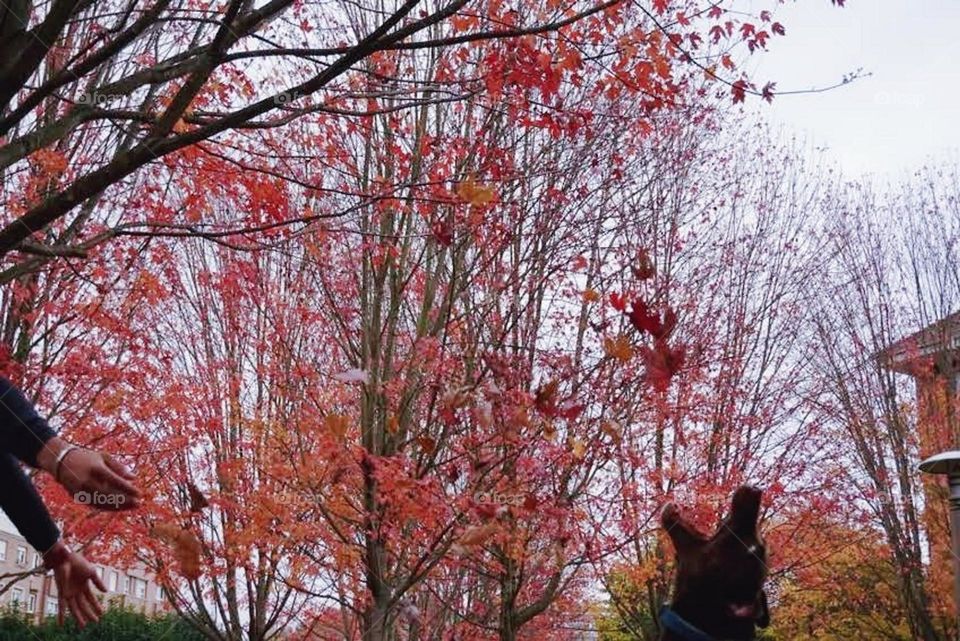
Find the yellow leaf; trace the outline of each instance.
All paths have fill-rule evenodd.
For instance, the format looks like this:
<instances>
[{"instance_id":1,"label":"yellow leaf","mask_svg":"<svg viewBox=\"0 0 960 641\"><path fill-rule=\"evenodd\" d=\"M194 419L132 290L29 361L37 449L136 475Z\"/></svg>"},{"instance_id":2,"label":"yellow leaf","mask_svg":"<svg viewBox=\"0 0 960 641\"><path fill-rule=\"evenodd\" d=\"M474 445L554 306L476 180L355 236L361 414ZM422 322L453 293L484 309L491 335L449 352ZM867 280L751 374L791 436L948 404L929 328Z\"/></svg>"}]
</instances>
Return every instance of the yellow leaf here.
<instances>
[{"instance_id":1,"label":"yellow leaf","mask_svg":"<svg viewBox=\"0 0 960 641\"><path fill-rule=\"evenodd\" d=\"M580 440L571 436L568 441L572 453L575 459L581 460L585 457L586 451L585 444Z\"/></svg>"},{"instance_id":2,"label":"yellow leaf","mask_svg":"<svg viewBox=\"0 0 960 641\"><path fill-rule=\"evenodd\" d=\"M601 295L592 288L588 288L583 291L582 296L583 300L587 302L595 302L599 300Z\"/></svg>"}]
</instances>

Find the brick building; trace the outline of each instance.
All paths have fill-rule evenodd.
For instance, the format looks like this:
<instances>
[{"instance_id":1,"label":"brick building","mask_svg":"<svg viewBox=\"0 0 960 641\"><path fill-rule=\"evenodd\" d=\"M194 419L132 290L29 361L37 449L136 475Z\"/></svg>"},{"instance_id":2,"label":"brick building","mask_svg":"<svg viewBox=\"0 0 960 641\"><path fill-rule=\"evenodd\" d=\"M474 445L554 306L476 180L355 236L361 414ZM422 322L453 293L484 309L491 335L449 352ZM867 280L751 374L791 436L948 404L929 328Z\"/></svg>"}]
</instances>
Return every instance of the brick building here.
<instances>
[{"instance_id":1,"label":"brick building","mask_svg":"<svg viewBox=\"0 0 960 641\"><path fill-rule=\"evenodd\" d=\"M4 514L0 511L0 578L0 590L4 590L0 596L0 607L16 609L29 615L37 621L46 616L56 616L58 605L56 586L51 572L44 572L40 555L19 534ZM98 573L109 590L100 597L105 606L121 605L152 616L166 612L168 607L162 588L155 583L144 567L123 570L102 564L95 564ZM16 575L24 575L18 580Z\"/></svg>"}]
</instances>

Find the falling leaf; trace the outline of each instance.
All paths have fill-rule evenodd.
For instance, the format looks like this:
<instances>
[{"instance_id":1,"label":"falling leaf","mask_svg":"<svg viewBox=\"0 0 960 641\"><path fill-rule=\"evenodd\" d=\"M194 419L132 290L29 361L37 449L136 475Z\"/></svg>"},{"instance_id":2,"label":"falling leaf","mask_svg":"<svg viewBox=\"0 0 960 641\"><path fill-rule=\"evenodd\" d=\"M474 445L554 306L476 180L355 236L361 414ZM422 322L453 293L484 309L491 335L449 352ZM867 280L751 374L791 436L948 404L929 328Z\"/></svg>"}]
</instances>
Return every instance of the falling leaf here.
<instances>
[{"instance_id":1,"label":"falling leaf","mask_svg":"<svg viewBox=\"0 0 960 641\"><path fill-rule=\"evenodd\" d=\"M489 522L484 524L470 527L465 530L458 543L463 546L474 546L482 544L498 531L498 526L496 522Z\"/></svg>"},{"instance_id":2,"label":"falling leaf","mask_svg":"<svg viewBox=\"0 0 960 641\"><path fill-rule=\"evenodd\" d=\"M396 414L391 413L388 417L386 423L385 428L388 433L392 434L396 434L399 430L399 420Z\"/></svg>"},{"instance_id":3,"label":"falling leaf","mask_svg":"<svg viewBox=\"0 0 960 641\"><path fill-rule=\"evenodd\" d=\"M600 294L591 288L586 288L582 293L582 297L584 301L590 303L598 301L600 298Z\"/></svg>"},{"instance_id":4,"label":"falling leaf","mask_svg":"<svg viewBox=\"0 0 960 641\"><path fill-rule=\"evenodd\" d=\"M173 523L159 523L152 528L150 534L156 538L167 543L173 547L174 556L179 564L181 575L190 580L197 580L201 574L200 558L201 544L199 540L190 530L182 528Z\"/></svg>"},{"instance_id":5,"label":"falling leaf","mask_svg":"<svg viewBox=\"0 0 960 641\"><path fill-rule=\"evenodd\" d=\"M428 436L421 436L416 439L418 444L425 454L430 455L435 451L436 447L436 441L432 438Z\"/></svg>"},{"instance_id":6,"label":"falling leaf","mask_svg":"<svg viewBox=\"0 0 960 641\"><path fill-rule=\"evenodd\" d=\"M584 459L586 452L586 447L582 440L572 437L567 440L575 459L580 460Z\"/></svg>"},{"instance_id":7,"label":"falling leaf","mask_svg":"<svg viewBox=\"0 0 960 641\"><path fill-rule=\"evenodd\" d=\"M620 426L617 422L610 420L604 420L601 426L601 431L605 434L609 436L615 445L619 445L622 440L622 430Z\"/></svg>"},{"instance_id":8,"label":"falling leaf","mask_svg":"<svg viewBox=\"0 0 960 641\"><path fill-rule=\"evenodd\" d=\"M663 328L658 314L650 310L645 301L636 298L631 305L631 309L628 315L629 320L636 330L648 333L654 336L662 334Z\"/></svg>"},{"instance_id":9,"label":"falling leaf","mask_svg":"<svg viewBox=\"0 0 960 641\"><path fill-rule=\"evenodd\" d=\"M626 307L626 298L622 295L615 293L611 293L609 298L612 307L616 310L620 312L624 312Z\"/></svg>"},{"instance_id":10,"label":"falling leaf","mask_svg":"<svg viewBox=\"0 0 960 641\"><path fill-rule=\"evenodd\" d=\"M655 275L655 266L649 255L645 250L641 250L638 254L636 261L632 267L632 271L635 277L640 280L647 280L651 278Z\"/></svg>"},{"instance_id":11,"label":"falling leaf","mask_svg":"<svg viewBox=\"0 0 960 641\"><path fill-rule=\"evenodd\" d=\"M633 355L633 349L629 340L625 335L619 335L615 338L605 337L603 343L604 352L609 356L618 360L623 363L629 361Z\"/></svg>"},{"instance_id":12,"label":"falling leaf","mask_svg":"<svg viewBox=\"0 0 960 641\"><path fill-rule=\"evenodd\" d=\"M468 177L466 180L462 181L457 185L456 190L457 195L464 201L474 205L484 205L493 201L496 195L495 191L491 186L478 184L473 177Z\"/></svg>"},{"instance_id":13,"label":"falling leaf","mask_svg":"<svg viewBox=\"0 0 960 641\"><path fill-rule=\"evenodd\" d=\"M685 361L685 348L681 346L671 348L665 341L656 341L654 348L644 347L641 353L646 367L647 380L659 391L665 391L674 375L682 368Z\"/></svg>"},{"instance_id":14,"label":"falling leaf","mask_svg":"<svg viewBox=\"0 0 960 641\"><path fill-rule=\"evenodd\" d=\"M349 418L344 415L334 413L323 416L323 422L325 429L331 433L337 440L344 440L346 436L349 426Z\"/></svg>"},{"instance_id":15,"label":"falling leaf","mask_svg":"<svg viewBox=\"0 0 960 641\"><path fill-rule=\"evenodd\" d=\"M447 247L451 246L454 240L453 225L448 221L436 221L431 226L431 232L433 236L440 245Z\"/></svg>"},{"instance_id":16,"label":"falling leaf","mask_svg":"<svg viewBox=\"0 0 960 641\"><path fill-rule=\"evenodd\" d=\"M556 440L557 435L557 431L556 427L552 421L547 421L544 426L543 432L544 436L548 441L553 442Z\"/></svg>"},{"instance_id":17,"label":"falling leaf","mask_svg":"<svg viewBox=\"0 0 960 641\"><path fill-rule=\"evenodd\" d=\"M206 498L193 482L189 482L187 487L190 504L190 512L196 513L209 506L209 502Z\"/></svg>"},{"instance_id":18,"label":"falling leaf","mask_svg":"<svg viewBox=\"0 0 960 641\"><path fill-rule=\"evenodd\" d=\"M573 404L565 403L560 411L560 416L569 421L575 421L582 413L585 408L584 404Z\"/></svg>"},{"instance_id":19,"label":"falling leaf","mask_svg":"<svg viewBox=\"0 0 960 641\"><path fill-rule=\"evenodd\" d=\"M558 415L557 394L559 383L558 379L552 379L539 387L535 394L535 406L538 412L548 418L552 418Z\"/></svg>"},{"instance_id":20,"label":"falling leaf","mask_svg":"<svg viewBox=\"0 0 960 641\"><path fill-rule=\"evenodd\" d=\"M493 424L493 409L491 404L485 399L481 399L476 404L474 411L475 419L480 426L484 428L490 428Z\"/></svg>"},{"instance_id":21,"label":"falling leaf","mask_svg":"<svg viewBox=\"0 0 960 641\"><path fill-rule=\"evenodd\" d=\"M776 86L776 82L769 82L764 85L762 92L762 98L769 103L772 103Z\"/></svg>"}]
</instances>

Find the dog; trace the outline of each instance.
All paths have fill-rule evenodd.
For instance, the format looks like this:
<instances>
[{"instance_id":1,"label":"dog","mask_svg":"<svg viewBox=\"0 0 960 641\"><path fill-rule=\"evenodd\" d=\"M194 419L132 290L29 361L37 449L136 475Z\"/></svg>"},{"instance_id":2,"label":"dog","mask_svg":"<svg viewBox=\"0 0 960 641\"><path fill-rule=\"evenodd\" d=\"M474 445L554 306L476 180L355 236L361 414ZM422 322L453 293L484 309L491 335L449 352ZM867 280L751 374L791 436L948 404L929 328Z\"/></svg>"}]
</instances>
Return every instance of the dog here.
<instances>
[{"instance_id":1,"label":"dog","mask_svg":"<svg viewBox=\"0 0 960 641\"><path fill-rule=\"evenodd\" d=\"M756 629L767 627L770 621L767 598L763 588L767 576L766 549L757 525L760 510L761 490L743 485L734 493L730 512L711 537L705 536L683 517L675 504L668 504L663 509L661 521L676 551L676 574L672 603L663 606L660 613L661 641L750 641L756 638Z\"/></svg>"}]
</instances>

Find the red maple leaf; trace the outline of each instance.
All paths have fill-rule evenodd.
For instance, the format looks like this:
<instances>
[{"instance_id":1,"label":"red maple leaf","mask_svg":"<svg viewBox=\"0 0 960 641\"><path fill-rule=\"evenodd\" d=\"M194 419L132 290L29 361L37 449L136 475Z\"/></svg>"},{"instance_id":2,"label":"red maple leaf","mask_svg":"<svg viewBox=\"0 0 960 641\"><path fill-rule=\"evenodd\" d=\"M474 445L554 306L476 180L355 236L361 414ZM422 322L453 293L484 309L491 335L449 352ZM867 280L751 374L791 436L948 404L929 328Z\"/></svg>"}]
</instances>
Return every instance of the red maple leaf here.
<instances>
[{"instance_id":1,"label":"red maple leaf","mask_svg":"<svg viewBox=\"0 0 960 641\"><path fill-rule=\"evenodd\" d=\"M663 331L663 327L658 314L652 312L643 300L636 299L632 302L631 309L628 315L631 323L638 331L649 333L654 336L660 335Z\"/></svg>"},{"instance_id":2,"label":"red maple leaf","mask_svg":"<svg viewBox=\"0 0 960 641\"><path fill-rule=\"evenodd\" d=\"M777 84L773 82L769 82L762 88L762 95L763 99L770 103L772 102L774 95L774 91Z\"/></svg>"},{"instance_id":3,"label":"red maple leaf","mask_svg":"<svg viewBox=\"0 0 960 641\"><path fill-rule=\"evenodd\" d=\"M665 391L673 377L682 368L685 361L686 353L685 347L679 346L672 348L664 341L656 341L654 348L645 347L641 349L641 355L645 363L647 379L654 388L659 391Z\"/></svg>"},{"instance_id":4,"label":"red maple leaf","mask_svg":"<svg viewBox=\"0 0 960 641\"><path fill-rule=\"evenodd\" d=\"M433 235L437 242L446 247L449 247L453 241L453 232L452 225L447 221L438 221L433 223L431 230Z\"/></svg>"},{"instance_id":5,"label":"red maple leaf","mask_svg":"<svg viewBox=\"0 0 960 641\"><path fill-rule=\"evenodd\" d=\"M731 89L734 103L743 103L745 100L745 96L748 86L746 81L741 79L732 84Z\"/></svg>"},{"instance_id":6,"label":"red maple leaf","mask_svg":"<svg viewBox=\"0 0 960 641\"><path fill-rule=\"evenodd\" d=\"M626 307L626 300L624 296L616 293L610 293L610 302L612 307L616 310L620 312L624 312Z\"/></svg>"}]
</instances>

